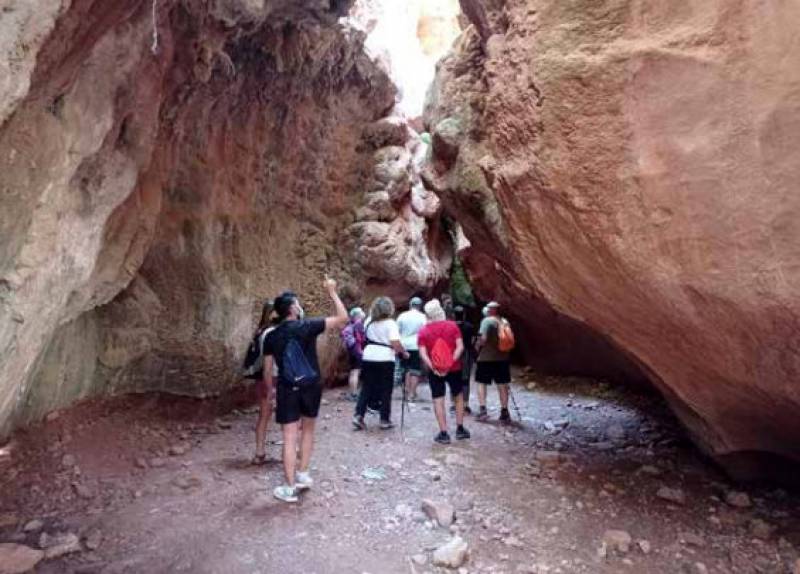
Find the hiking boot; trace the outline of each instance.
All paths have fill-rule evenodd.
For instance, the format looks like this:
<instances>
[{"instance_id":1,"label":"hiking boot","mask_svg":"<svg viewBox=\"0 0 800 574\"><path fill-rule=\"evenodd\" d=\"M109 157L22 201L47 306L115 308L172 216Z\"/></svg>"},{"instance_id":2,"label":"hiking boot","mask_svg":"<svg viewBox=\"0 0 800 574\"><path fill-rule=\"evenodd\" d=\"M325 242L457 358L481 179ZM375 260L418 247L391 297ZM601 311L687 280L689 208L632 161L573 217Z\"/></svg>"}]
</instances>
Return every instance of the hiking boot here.
<instances>
[{"instance_id":1,"label":"hiking boot","mask_svg":"<svg viewBox=\"0 0 800 574\"><path fill-rule=\"evenodd\" d=\"M467 414L471 415L472 413L472 409L467 405L465 405L464 409L464 413Z\"/></svg>"},{"instance_id":2,"label":"hiking boot","mask_svg":"<svg viewBox=\"0 0 800 574\"><path fill-rule=\"evenodd\" d=\"M503 423L510 423L511 419L509 411L507 408L502 408L501 411L499 418L499 421Z\"/></svg>"},{"instance_id":3,"label":"hiking boot","mask_svg":"<svg viewBox=\"0 0 800 574\"><path fill-rule=\"evenodd\" d=\"M449 411L452 415L453 414L456 412L456 408L455 405L451 405Z\"/></svg>"},{"instance_id":4,"label":"hiking boot","mask_svg":"<svg viewBox=\"0 0 800 574\"><path fill-rule=\"evenodd\" d=\"M456 431L455 435L457 440L462 440L469 439L471 438L471 434L469 432L463 425L459 425Z\"/></svg>"},{"instance_id":5,"label":"hiking boot","mask_svg":"<svg viewBox=\"0 0 800 574\"><path fill-rule=\"evenodd\" d=\"M366 425L364 421L364 416L355 415L352 420L352 425L353 423L354 430L366 430Z\"/></svg>"},{"instance_id":6,"label":"hiking boot","mask_svg":"<svg viewBox=\"0 0 800 574\"><path fill-rule=\"evenodd\" d=\"M487 421L489 417L487 410L485 406L481 406L479 409L479 412L476 418L477 420L482 421Z\"/></svg>"},{"instance_id":7,"label":"hiking boot","mask_svg":"<svg viewBox=\"0 0 800 574\"><path fill-rule=\"evenodd\" d=\"M389 421L385 421L381 420L379 424L379 428L382 430L387 430L393 428L395 426L393 422Z\"/></svg>"},{"instance_id":8,"label":"hiking boot","mask_svg":"<svg viewBox=\"0 0 800 574\"><path fill-rule=\"evenodd\" d=\"M296 474L296 482L295 489L297 492L307 490L311 488L314 482L311 477L309 472L305 472L298 471Z\"/></svg>"},{"instance_id":9,"label":"hiking boot","mask_svg":"<svg viewBox=\"0 0 800 574\"><path fill-rule=\"evenodd\" d=\"M450 435L445 431L440 431L434 438L434 442L441 444L450 444L451 440Z\"/></svg>"},{"instance_id":10,"label":"hiking boot","mask_svg":"<svg viewBox=\"0 0 800 574\"><path fill-rule=\"evenodd\" d=\"M298 501L296 490L294 487L287 485L282 485L275 488L273 492L274 497L282 501L290 503L294 503Z\"/></svg>"}]
</instances>

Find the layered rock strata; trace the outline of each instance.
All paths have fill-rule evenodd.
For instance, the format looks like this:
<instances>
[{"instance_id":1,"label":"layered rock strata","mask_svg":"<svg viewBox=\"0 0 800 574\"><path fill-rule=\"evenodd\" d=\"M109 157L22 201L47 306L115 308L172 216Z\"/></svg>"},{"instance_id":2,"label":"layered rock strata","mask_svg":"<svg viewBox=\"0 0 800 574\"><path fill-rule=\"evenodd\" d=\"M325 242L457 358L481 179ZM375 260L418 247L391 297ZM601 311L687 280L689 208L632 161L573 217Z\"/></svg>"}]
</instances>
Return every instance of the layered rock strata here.
<instances>
[{"instance_id":1,"label":"layered rock strata","mask_svg":"<svg viewBox=\"0 0 800 574\"><path fill-rule=\"evenodd\" d=\"M393 212L355 212L373 202L377 150L391 144L404 149L407 139L375 143L373 125L393 109L395 90L385 73L363 53L363 35L338 24L349 3L315 0L180 2L85 0L53 2L7 2L0 17L0 354L0 432L89 394L157 390L202 395L220 390L237 378L237 368L262 298L290 286L303 296L310 313L329 309L319 282L325 271L339 278L350 302L367 296L362 285L381 284L384 266L360 264L360 243L351 231L353 223L368 227L370 215L381 228L370 227L370 246L386 245L390 233L413 240L394 250L394 261L419 262L419 271L402 273L408 288L426 289L441 273L420 270L442 254L442 266L447 266L447 249L433 240L417 247L413 238L427 233L424 213L411 207L413 195L394 185Z\"/></svg>"},{"instance_id":2,"label":"layered rock strata","mask_svg":"<svg viewBox=\"0 0 800 574\"><path fill-rule=\"evenodd\" d=\"M752 0L667 3L645 1L461 0L473 25L440 68L427 107L425 122L434 133L434 159L426 179L461 222L472 245L465 259L480 295L500 298L531 343L524 350L532 359L559 370L629 371L637 367L660 389L700 446L742 477L769 473L775 460L800 461L799 349L800 217L800 55L793 34L800 22L800 7L790 3L766 4Z\"/></svg>"}]
</instances>

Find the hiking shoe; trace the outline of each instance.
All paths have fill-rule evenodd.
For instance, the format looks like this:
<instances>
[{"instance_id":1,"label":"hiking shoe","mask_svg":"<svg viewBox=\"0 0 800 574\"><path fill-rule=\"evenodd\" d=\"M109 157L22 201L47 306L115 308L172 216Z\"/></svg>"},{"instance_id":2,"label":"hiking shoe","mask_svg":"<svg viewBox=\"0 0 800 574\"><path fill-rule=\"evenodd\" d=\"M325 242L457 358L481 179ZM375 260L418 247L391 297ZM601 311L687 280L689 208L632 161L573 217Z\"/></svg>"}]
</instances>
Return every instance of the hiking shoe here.
<instances>
[{"instance_id":1,"label":"hiking shoe","mask_svg":"<svg viewBox=\"0 0 800 574\"><path fill-rule=\"evenodd\" d=\"M467 405L465 405L464 409L464 413L467 414L471 415L472 413L472 409Z\"/></svg>"},{"instance_id":2,"label":"hiking shoe","mask_svg":"<svg viewBox=\"0 0 800 574\"><path fill-rule=\"evenodd\" d=\"M298 501L296 490L294 487L287 485L282 485L275 488L273 492L274 497L282 501L290 503L294 503Z\"/></svg>"},{"instance_id":3,"label":"hiking shoe","mask_svg":"<svg viewBox=\"0 0 800 574\"><path fill-rule=\"evenodd\" d=\"M451 440L450 435L445 431L440 431L434 438L434 442L441 444L450 444Z\"/></svg>"},{"instance_id":4,"label":"hiking shoe","mask_svg":"<svg viewBox=\"0 0 800 574\"><path fill-rule=\"evenodd\" d=\"M449 411L452 414L456 412L456 408L455 405L451 405Z\"/></svg>"},{"instance_id":5,"label":"hiking shoe","mask_svg":"<svg viewBox=\"0 0 800 574\"><path fill-rule=\"evenodd\" d=\"M314 481L311 477L309 472L305 472L297 471L296 474L296 479L295 490L299 492L300 491L309 490L312 486Z\"/></svg>"},{"instance_id":6,"label":"hiking shoe","mask_svg":"<svg viewBox=\"0 0 800 574\"><path fill-rule=\"evenodd\" d=\"M459 425L456 431L455 435L457 440L462 440L469 439L471 438L471 434L469 432L463 425Z\"/></svg>"},{"instance_id":7,"label":"hiking shoe","mask_svg":"<svg viewBox=\"0 0 800 574\"><path fill-rule=\"evenodd\" d=\"M380 430L387 430L393 428L395 426L393 422L389 421L380 421L379 426Z\"/></svg>"},{"instance_id":8,"label":"hiking shoe","mask_svg":"<svg viewBox=\"0 0 800 574\"><path fill-rule=\"evenodd\" d=\"M479 408L479 412L476 418L480 421L485 421L489 419L487 410L485 406L482 406Z\"/></svg>"},{"instance_id":9,"label":"hiking shoe","mask_svg":"<svg viewBox=\"0 0 800 574\"><path fill-rule=\"evenodd\" d=\"M352 420L352 425L353 423L354 430L366 430L366 425L364 421L364 416L355 415Z\"/></svg>"},{"instance_id":10,"label":"hiking shoe","mask_svg":"<svg viewBox=\"0 0 800 574\"><path fill-rule=\"evenodd\" d=\"M500 413L499 420L500 422L507 423L511 422L511 419L509 411L507 408L503 408Z\"/></svg>"}]
</instances>

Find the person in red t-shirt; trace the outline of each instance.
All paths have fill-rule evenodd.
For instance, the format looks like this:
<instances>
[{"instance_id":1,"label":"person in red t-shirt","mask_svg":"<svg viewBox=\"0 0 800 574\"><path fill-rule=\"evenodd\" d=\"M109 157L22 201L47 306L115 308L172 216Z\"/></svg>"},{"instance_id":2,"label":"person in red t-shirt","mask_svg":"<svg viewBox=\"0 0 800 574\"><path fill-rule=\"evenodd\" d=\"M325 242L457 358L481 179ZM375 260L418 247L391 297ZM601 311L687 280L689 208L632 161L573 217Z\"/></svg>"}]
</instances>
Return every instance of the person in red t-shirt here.
<instances>
[{"instance_id":1,"label":"person in red t-shirt","mask_svg":"<svg viewBox=\"0 0 800 574\"><path fill-rule=\"evenodd\" d=\"M460 440L470 438L470 434L463 425L464 410L462 365L460 359L465 348L458 325L453 321L446 320L445 312L438 300L433 299L424 306L424 311L429 321L418 334L418 342L420 357L429 370L429 382L434 405L434 410L440 431L433 440L441 444L450 444L450 436L447 431L444 397L446 390L445 385L450 387L451 397L455 403L457 428L455 437Z\"/></svg>"}]
</instances>

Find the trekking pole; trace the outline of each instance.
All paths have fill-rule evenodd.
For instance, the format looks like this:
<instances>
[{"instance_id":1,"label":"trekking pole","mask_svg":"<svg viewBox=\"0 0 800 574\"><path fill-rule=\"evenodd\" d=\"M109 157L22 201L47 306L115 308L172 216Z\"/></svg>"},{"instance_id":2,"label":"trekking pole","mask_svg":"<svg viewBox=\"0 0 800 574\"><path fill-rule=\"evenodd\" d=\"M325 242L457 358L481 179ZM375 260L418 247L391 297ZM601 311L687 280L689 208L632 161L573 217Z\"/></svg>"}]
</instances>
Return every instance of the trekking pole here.
<instances>
[{"instance_id":1,"label":"trekking pole","mask_svg":"<svg viewBox=\"0 0 800 574\"><path fill-rule=\"evenodd\" d=\"M407 399L406 390L406 386L404 376L401 376L401 384L402 388L401 401L401 437L403 437L404 429L404 421L406 405L406 397Z\"/></svg>"},{"instance_id":2,"label":"trekking pole","mask_svg":"<svg viewBox=\"0 0 800 574\"><path fill-rule=\"evenodd\" d=\"M508 386L509 394L510 397L515 410L518 416L518 418L521 425L523 422L520 409L515 398L515 396L511 388L511 387L510 383Z\"/></svg>"}]
</instances>

